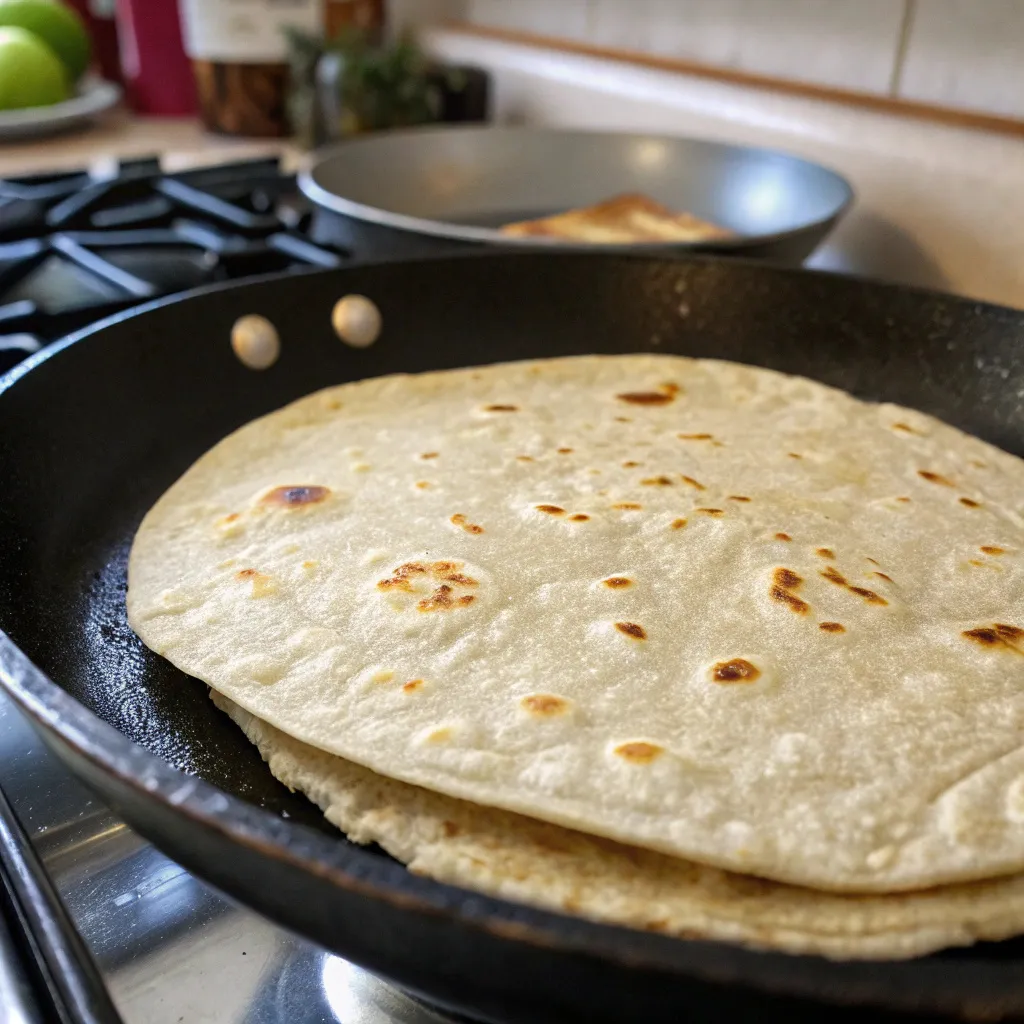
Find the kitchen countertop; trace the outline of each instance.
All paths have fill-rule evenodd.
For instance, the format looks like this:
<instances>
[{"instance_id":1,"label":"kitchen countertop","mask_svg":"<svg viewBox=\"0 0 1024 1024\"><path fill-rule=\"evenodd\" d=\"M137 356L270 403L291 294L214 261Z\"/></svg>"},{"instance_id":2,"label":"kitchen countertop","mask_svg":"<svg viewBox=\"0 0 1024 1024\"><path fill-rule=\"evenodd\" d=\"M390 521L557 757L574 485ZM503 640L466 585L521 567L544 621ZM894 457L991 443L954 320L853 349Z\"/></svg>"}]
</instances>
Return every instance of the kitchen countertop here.
<instances>
[{"instance_id":1,"label":"kitchen countertop","mask_svg":"<svg viewBox=\"0 0 1024 1024\"><path fill-rule=\"evenodd\" d=\"M166 154L165 166L172 170L203 164L281 153L291 161L298 160L299 153L284 139L239 139L207 133L197 120L189 118L136 118L120 111L103 118L89 129L43 138L0 144L0 178L56 169L101 166L105 160Z\"/></svg>"}]
</instances>

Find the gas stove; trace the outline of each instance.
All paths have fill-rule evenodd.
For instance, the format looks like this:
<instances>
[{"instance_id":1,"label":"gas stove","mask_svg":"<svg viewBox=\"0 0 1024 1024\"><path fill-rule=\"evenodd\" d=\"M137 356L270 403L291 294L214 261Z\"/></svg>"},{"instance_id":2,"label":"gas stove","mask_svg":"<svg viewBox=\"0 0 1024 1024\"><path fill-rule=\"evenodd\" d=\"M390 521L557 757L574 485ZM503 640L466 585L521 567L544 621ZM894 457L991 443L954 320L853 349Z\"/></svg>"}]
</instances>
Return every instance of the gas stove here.
<instances>
[{"instance_id":1,"label":"gas stove","mask_svg":"<svg viewBox=\"0 0 1024 1024\"><path fill-rule=\"evenodd\" d=\"M158 157L125 161L98 173L85 171L0 180L0 373L49 342L86 325L142 302L211 283L274 272L341 265L349 253L313 243L307 235L311 212L292 175L283 173L276 158L247 161L164 174Z\"/></svg>"},{"instance_id":2,"label":"gas stove","mask_svg":"<svg viewBox=\"0 0 1024 1024\"><path fill-rule=\"evenodd\" d=\"M0 695L0 1020L25 1024L224 1024L448 1024L455 1019L236 905L169 860L79 786L42 743L9 699ZM166 175L155 158L125 162L103 174L67 173L0 180L0 373L64 334L142 302L205 284L271 272L338 266L349 256L344 250L314 244L306 235L311 214L292 177L281 172L277 160L255 160Z\"/></svg>"}]
</instances>

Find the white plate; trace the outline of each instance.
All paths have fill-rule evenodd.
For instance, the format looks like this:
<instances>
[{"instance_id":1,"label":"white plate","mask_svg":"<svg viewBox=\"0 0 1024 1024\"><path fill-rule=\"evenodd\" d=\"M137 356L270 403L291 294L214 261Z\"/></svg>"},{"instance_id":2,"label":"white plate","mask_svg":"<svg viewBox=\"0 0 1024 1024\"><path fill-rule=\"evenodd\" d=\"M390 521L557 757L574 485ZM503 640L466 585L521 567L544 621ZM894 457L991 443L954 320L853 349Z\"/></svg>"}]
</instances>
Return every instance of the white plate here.
<instances>
[{"instance_id":1,"label":"white plate","mask_svg":"<svg viewBox=\"0 0 1024 1024\"><path fill-rule=\"evenodd\" d=\"M70 99L53 105L0 112L0 142L54 134L79 126L116 105L120 99L122 91L119 86L101 79L87 78L81 83L77 95Z\"/></svg>"}]
</instances>

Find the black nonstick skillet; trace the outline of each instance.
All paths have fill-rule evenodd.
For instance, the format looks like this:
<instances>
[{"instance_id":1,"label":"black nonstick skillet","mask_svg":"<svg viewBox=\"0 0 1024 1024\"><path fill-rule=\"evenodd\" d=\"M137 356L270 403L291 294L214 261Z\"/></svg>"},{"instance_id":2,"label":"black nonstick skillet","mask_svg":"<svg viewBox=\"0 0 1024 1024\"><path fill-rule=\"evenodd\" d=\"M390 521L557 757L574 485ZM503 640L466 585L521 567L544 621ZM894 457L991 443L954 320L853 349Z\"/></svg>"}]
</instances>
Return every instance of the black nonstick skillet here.
<instances>
[{"instance_id":1,"label":"black nonstick skillet","mask_svg":"<svg viewBox=\"0 0 1024 1024\"><path fill-rule=\"evenodd\" d=\"M208 699L205 688L144 648L124 620L125 562L135 528L150 505L201 453L232 429L319 387L375 375L553 355L650 351L721 357L806 375L872 399L886 399L924 410L1017 454L1024 454L1024 313L923 291L733 260L652 258L606 253L496 252L371 265L267 279L166 300L100 324L23 363L0 383L0 680L62 758L134 826L183 865L280 923L433 1000L479 1019L520 1024L754 1019L774 1009L798 1020L923 1012L972 1019L1024 1015L1024 941L987 945L906 962L840 963L631 931L515 905L416 877L378 851L351 846L305 801L276 782L242 734ZM271 369L256 373L240 364L227 342L235 319L254 312L268 317L280 331L283 355ZM340 343L329 322L333 305L349 292L370 296L383 313L383 333L375 346L357 350Z\"/></svg>"}]
</instances>

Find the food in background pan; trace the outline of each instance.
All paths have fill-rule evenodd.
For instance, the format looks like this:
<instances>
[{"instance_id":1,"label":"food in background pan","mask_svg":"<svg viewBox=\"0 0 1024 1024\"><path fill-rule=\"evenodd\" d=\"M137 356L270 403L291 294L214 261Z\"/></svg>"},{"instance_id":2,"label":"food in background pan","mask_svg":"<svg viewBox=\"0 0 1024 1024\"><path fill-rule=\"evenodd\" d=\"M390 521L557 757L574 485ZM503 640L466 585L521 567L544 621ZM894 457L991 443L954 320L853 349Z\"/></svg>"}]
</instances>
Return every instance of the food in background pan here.
<instances>
[{"instance_id":1,"label":"food in background pan","mask_svg":"<svg viewBox=\"0 0 1024 1024\"><path fill-rule=\"evenodd\" d=\"M513 237L532 237L598 244L622 244L648 242L661 243L692 243L729 237L733 233L687 212L676 212L641 194L624 194L587 207L572 210L544 218L507 224L499 229L501 233Z\"/></svg>"},{"instance_id":2,"label":"food in background pan","mask_svg":"<svg viewBox=\"0 0 1024 1024\"><path fill-rule=\"evenodd\" d=\"M209 684L285 782L304 791L357 841L376 840L417 871L498 893L630 925L836 956L897 956L1024 931L1024 702L1024 530L1018 513L1024 462L938 421L900 406L868 404L811 380L727 362L642 355L562 359L360 381L315 394L238 430L196 463L144 518L129 561L129 621L148 646Z\"/></svg>"}]
</instances>

